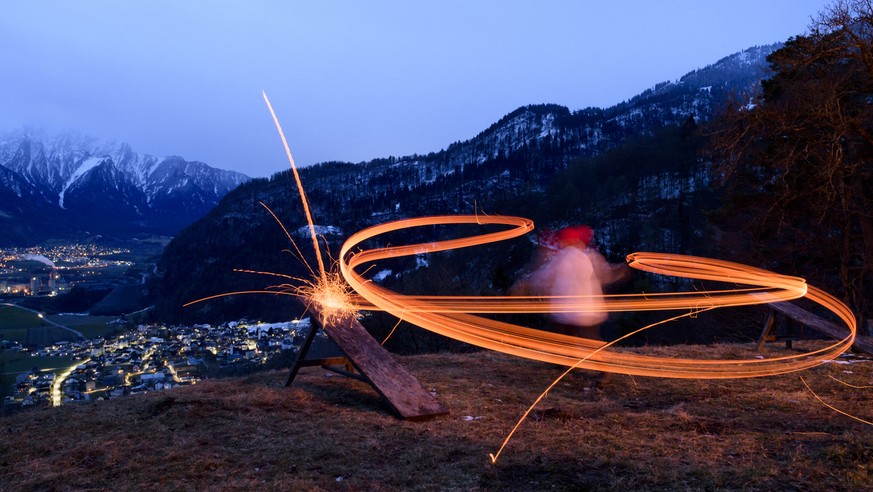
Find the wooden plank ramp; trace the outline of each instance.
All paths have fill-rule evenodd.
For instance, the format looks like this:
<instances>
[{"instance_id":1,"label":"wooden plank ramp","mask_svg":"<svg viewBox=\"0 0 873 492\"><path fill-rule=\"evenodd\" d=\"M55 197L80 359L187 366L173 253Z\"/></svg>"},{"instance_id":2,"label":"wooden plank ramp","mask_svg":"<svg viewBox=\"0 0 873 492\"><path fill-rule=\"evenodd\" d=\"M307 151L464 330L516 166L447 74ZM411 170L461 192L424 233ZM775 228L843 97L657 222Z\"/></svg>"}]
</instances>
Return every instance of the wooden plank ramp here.
<instances>
[{"instance_id":1,"label":"wooden plank ramp","mask_svg":"<svg viewBox=\"0 0 873 492\"><path fill-rule=\"evenodd\" d=\"M362 377L362 379L370 384L400 418L407 420L425 420L448 413L444 406L429 392L422 387L421 383L369 334L355 317L354 313L345 315L336 319L324 320L322 308L314 304L309 308L313 325L307 338L311 338L318 329L322 329L333 341L342 352L347 360ZM310 344L304 343L293 366L286 386L290 386L300 366L305 364L306 351Z\"/></svg>"}]
</instances>

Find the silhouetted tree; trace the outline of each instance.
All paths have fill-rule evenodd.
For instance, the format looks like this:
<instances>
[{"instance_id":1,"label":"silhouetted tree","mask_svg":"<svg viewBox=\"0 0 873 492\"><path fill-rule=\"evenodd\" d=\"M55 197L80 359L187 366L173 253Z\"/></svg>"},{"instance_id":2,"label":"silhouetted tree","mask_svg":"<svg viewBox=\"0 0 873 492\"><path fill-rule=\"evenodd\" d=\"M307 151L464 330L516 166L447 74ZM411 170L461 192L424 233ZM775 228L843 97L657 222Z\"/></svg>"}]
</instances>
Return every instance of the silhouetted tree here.
<instances>
[{"instance_id":1,"label":"silhouetted tree","mask_svg":"<svg viewBox=\"0 0 873 492\"><path fill-rule=\"evenodd\" d=\"M839 0L824 10L812 24L808 34L790 39L783 48L767 57L775 74L762 83L763 93L750 105L737 105L728 111L723 127L715 133L715 145L735 192L736 217L747 218L752 246L777 259L780 267L842 287L847 299L863 315L870 316L873 293L873 3L869 0Z\"/></svg>"}]
</instances>

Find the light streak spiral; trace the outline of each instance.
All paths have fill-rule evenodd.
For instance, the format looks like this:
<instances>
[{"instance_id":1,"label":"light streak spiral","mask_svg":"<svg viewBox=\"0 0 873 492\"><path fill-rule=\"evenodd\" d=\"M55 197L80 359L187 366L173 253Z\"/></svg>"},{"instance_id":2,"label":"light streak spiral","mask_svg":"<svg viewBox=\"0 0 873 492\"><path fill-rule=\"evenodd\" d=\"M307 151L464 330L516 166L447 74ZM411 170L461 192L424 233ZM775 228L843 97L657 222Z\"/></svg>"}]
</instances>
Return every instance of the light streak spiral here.
<instances>
[{"instance_id":1,"label":"light streak spiral","mask_svg":"<svg viewBox=\"0 0 873 492\"><path fill-rule=\"evenodd\" d=\"M732 289L648 294L608 295L596 298L578 296L560 299L549 296L410 296L391 291L365 278L359 270L380 260L482 245L523 235L533 230L533 222L526 218L510 216L470 216L459 215L414 218L380 224L360 231L348 238L341 248L339 259L340 272L352 289L376 308L435 333L484 348L526 358L573 367L632 375L693 379L719 379L769 376L805 370L835 358L851 346L856 334L856 321L850 309L835 297L806 283L802 278L782 275L733 262L685 255L638 252L627 256L628 265L635 269L656 274L692 279L726 282L744 286ZM483 317L478 314L536 313L601 310L605 312L683 310L693 312L718 308L760 304L793 300L802 297L812 300L834 313L848 328L844 338L816 351L767 359L713 360L654 357L608 350L604 342L539 330ZM385 234L416 227L463 224L506 226L503 230L472 236L417 244L361 249L362 243Z\"/></svg>"}]
</instances>

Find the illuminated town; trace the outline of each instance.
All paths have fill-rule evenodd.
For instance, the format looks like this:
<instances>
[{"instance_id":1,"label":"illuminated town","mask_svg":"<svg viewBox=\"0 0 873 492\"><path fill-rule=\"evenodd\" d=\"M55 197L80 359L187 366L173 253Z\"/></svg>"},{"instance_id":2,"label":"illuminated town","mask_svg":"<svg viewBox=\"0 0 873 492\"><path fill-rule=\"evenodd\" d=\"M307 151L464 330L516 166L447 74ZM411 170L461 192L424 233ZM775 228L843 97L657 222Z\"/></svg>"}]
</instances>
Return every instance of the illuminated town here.
<instances>
[{"instance_id":1,"label":"illuminated town","mask_svg":"<svg viewBox=\"0 0 873 492\"><path fill-rule=\"evenodd\" d=\"M274 364L281 365L282 355L292 353L295 338L301 330L305 333L309 326L308 320L269 324L242 321L225 323L218 326L204 325L186 326L136 325L123 317L115 321L106 321L106 331L96 338L86 339L77 330L68 330L80 336L73 341L57 341L45 343L27 343L23 340L0 340L0 351L34 357L29 370L17 374L11 393L0 395L3 405L24 407L55 406L72 402L101 400L194 384L201 379L223 375L239 374ZM73 287L104 288L144 281L143 265L131 260L137 255L126 248L76 243L63 245L0 249L0 296L19 306L32 297L52 297L69 292ZM60 360L62 367L46 368L45 360ZM33 310L43 320L44 313Z\"/></svg>"},{"instance_id":2,"label":"illuminated town","mask_svg":"<svg viewBox=\"0 0 873 492\"><path fill-rule=\"evenodd\" d=\"M99 270L111 267L128 268L135 264L131 261L118 258L119 256L129 254L130 250L122 248L113 248L91 244L75 244L48 247L40 246L24 248L0 248L0 294L13 294L33 296L46 295L57 295L68 290L74 285L94 280L102 274ZM38 268L34 268L34 263L41 264Z\"/></svg>"},{"instance_id":3,"label":"illuminated town","mask_svg":"<svg viewBox=\"0 0 873 492\"><path fill-rule=\"evenodd\" d=\"M29 353L33 356L49 356L66 357L76 361L70 367L49 371L28 371L17 376L14 393L4 396L3 404L25 406L57 406L67 403L110 399L125 395L156 391L194 384L210 375L237 374L260 368L275 360L281 363L280 355L293 353L295 343L311 327L308 319L283 323L262 323L232 322L216 326L207 325L183 326L142 325L114 338L100 338L76 342L59 342L47 347L33 350L14 342L4 341L9 351Z\"/></svg>"}]
</instances>

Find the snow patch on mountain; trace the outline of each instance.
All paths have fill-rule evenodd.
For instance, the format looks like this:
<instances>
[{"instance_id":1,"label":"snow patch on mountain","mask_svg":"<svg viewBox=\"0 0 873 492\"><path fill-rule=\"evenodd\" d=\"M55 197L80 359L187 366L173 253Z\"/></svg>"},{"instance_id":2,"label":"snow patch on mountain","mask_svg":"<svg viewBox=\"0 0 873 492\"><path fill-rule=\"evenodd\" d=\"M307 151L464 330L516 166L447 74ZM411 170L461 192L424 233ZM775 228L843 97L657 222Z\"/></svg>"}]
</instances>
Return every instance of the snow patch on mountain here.
<instances>
[{"instance_id":1,"label":"snow patch on mountain","mask_svg":"<svg viewBox=\"0 0 873 492\"><path fill-rule=\"evenodd\" d=\"M342 235L342 231L339 227L330 225L326 226L318 225L314 225L316 236L337 235ZM299 228L295 230L294 235L298 237L302 237L307 238L311 237L311 233L308 225Z\"/></svg>"},{"instance_id":2,"label":"snow patch on mountain","mask_svg":"<svg viewBox=\"0 0 873 492\"><path fill-rule=\"evenodd\" d=\"M91 157L82 162L81 164L67 180L67 181L59 194L58 204L61 209L65 209L64 202L66 192L78 179L95 167L105 162L109 157Z\"/></svg>"}]
</instances>

